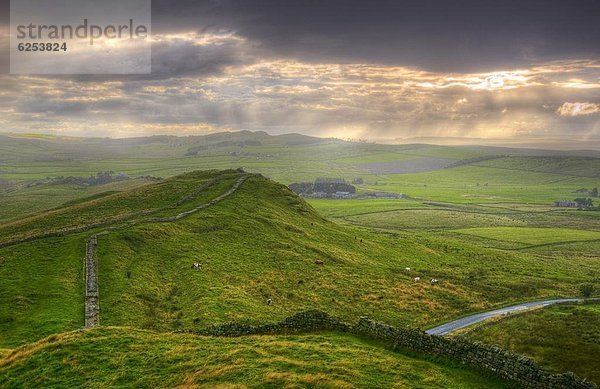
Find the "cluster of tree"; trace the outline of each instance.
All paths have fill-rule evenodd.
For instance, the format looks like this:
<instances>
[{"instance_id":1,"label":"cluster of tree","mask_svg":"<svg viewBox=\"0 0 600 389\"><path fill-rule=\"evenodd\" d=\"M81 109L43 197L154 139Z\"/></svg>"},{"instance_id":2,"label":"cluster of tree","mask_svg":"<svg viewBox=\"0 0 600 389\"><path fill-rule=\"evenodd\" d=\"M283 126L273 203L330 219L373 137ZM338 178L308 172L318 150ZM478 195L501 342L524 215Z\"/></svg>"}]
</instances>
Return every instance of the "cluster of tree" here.
<instances>
[{"instance_id":1,"label":"cluster of tree","mask_svg":"<svg viewBox=\"0 0 600 389\"><path fill-rule=\"evenodd\" d=\"M349 184L342 179L317 178L314 183L308 182L291 183L288 187L297 194L306 194L304 195L320 192L331 194L329 193L343 192L356 193L356 189L353 185Z\"/></svg>"},{"instance_id":2,"label":"cluster of tree","mask_svg":"<svg viewBox=\"0 0 600 389\"><path fill-rule=\"evenodd\" d=\"M575 191L575 193L583 193L591 197L595 198L599 197L598 189L599 188L595 187L594 188L590 190L586 188L581 188Z\"/></svg>"},{"instance_id":3,"label":"cluster of tree","mask_svg":"<svg viewBox=\"0 0 600 389\"><path fill-rule=\"evenodd\" d=\"M310 194L314 192L313 187L313 183L309 182L300 182L298 183L293 183L289 185L289 189L290 189L297 194Z\"/></svg>"},{"instance_id":4,"label":"cluster of tree","mask_svg":"<svg viewBox=\"0 0 600 389\"><path fill-rule=\"evenodd\" d=\"M589 209L593 207L593 200L590 198L576 198L574 201L577 203L578 207L586 209Z\"/></svg>"},{"instance_id":5,"label":"cluster of tree","mask_svg":"<svg viewBox=\"0 0 600 389\"><path fill-rule=\"evenodd\" d=\"M595 201L590 198L581 197L574 200L577 204L577 208L588 211L600 211L600 206L594 207L594 202Z\"/></svg>"},{"instance_id":6,"label":"cluster of tree","mask_svg":"<svg viewBox=\"0 0 600 389\"><path fill-rule=\"evenodd\" d=\"M128 175L124 173L120 173L116 175L111 171L102 171L104 172L99 172L95 175L92 175L86 178L84 177L65 176L61 176L53 178L48 178L48 182L52 184L74 184L84 186L90 186L101 185L117 181L124 181L129 179Z\"/></svg>"},{"instance_id":7,"label":"cluster of tree","mask_svg":"<svg viewBox=\"0 0 600 389\"><path fill-rule=\"evenodd\" d=\"M584 297L588 298L592 296L593 295L595 291L595 287L594 284L590 283L580 284L580 291L583 296Z\"/></svg>"},{"instance_id":8,"label":"cluster of tree","mask_svg":"<svg viewBox=\"0 0 600 389\"><path fill-rule=\"evenodd\" d=\"M339 192L344 192L355 193L356 189L353 185L346 183L346 181L342 179L337 179L320 178L316 179L313 187L313 191L316 192L332 193Z\"/></svg>"}]
</instances>

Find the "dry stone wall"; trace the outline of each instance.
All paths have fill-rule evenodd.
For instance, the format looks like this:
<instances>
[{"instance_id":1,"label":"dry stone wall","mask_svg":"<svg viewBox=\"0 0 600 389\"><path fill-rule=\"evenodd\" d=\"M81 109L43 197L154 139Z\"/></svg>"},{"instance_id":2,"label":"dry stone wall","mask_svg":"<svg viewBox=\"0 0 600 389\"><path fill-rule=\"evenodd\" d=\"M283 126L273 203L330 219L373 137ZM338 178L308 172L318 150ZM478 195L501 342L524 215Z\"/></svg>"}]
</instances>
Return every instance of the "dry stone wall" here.
<instances>
[{"instance_id":1,"label":"dry stone wall","mask_svg":"<svg viewBox=\"0 0 600 389\"><path fill-rule=\"evenodd\" d=\"M99 301L97 267L96 249L97 243L97 236L93 235L88 241L86 245L85 272L85 327L88 328L96 326L100 324L99 319Z\"/></svg>"},{"instance_id":2,"label":"dry stone wall","mask_svg":"<svg viewBox=\"0 0 600 389\"><path fill-rule=\"evenodd\" d=\"M480 343L431 335L416 329L395 327L362 317L356 325L349 325L321 311L314 310L299 313L280 322L262 325L254 325L239 323L232 323L209 327L202 330L185 331L200 335L211 336L237 336L267 334L287 334L323 331L335 331L346 332L379 341L395 350L402 350L467 365L515 383L524 388L563 389L592 389L597 387L594 383L580 378L573 373L553 374L544 369L531 359L496 347Z\"/></svg>"}]
</instances>

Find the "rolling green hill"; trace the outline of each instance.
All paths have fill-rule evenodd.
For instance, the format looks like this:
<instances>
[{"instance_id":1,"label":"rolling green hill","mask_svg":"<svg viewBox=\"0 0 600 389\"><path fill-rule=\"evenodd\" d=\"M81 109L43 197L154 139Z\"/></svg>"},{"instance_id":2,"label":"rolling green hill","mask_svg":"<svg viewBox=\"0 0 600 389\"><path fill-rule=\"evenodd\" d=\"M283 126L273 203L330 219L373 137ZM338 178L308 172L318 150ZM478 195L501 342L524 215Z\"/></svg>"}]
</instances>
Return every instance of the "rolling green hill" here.
<instances>
[{"instance_id":1,"label":"rolling green hill","mask_svg":"<svg viewBox=\"0 0 600 389\"><path fill-rule=\"evenodd\" d=\"M522 250L521 245L539 241L553 244L579 245L581 238L597 240L595 233L582 231L584 224L594 222L584 213L551 214L544 222L563 215L579 229L546 229L529 227L531 215L548 211L534 205L441 203L418 200L346 200L338 202L314 201L315 206L343 223L331 222L282 184L244 170L215 170L191 172L147 184L124 181L124 186L69 201L63 205L0 224L0 359L0 370L4 369L7 385L20 386L39 365L55 366L36 381L51 384L78 383L76 373L101 366L93 382L100 385L129 381L147 387L167 378L174 384L189 381L188 372L215 349L227 349L235 356L252 347L269 356L276 338L250 336L242 341L163 335L175 330L191 330L231 321L261 323L282 319L301 310L320 309L351 323L363 315L395 325L426 327L472 312L521 300L576 295L582 282L595 282L600 270L596 255L564 254ZM373 349L366 358L363 343L347 336L327 334L281 338L289 346L281 361L295 360L292 366L303 366L287 375L276 374L283 365L247 361L230 371L220 372L227 360L216 359L196 369L220 370L204 383L208 385L238 382L277 386L285 384L333 386L346 385L338 373L318 367L300 375L310 363L307 349L354 372L350 382L370 386L374 375L416 386L478 387L484 379L464 371L448 373L451 368ZM100 299L100 324L117 327L70 334L84 325L84 260L87 240L96 234ZM132 361L128 372L112 369L113 360L99 353L90 361L84 360L84 350L112 348L130 344L118 357ZM195 357L162 358L166 350L193 349L207 347ZM324 342L335 351L327 356L318 353ZM147 373L146 361L155 361L156 374ZM500 245L482 244L481 239L499 238ZM562 237L565 230L573 237L571 244ZM431 285L428 278L438 278L439 284ZM192 263L201 263L201 270L192 269ZM148 354L136 356L141 346ZM405 374L395 370L404 365Z\"/></svg>"},{"instance_id":2,"label":"rolling green hill","mask_svg":"<svg viewBox=\"0 0 600 389\"><path fill-rule=\"evenodd\" d=\"M53 208L62 203L108 191L128 189L127 183L119 185L79 186L50 184L43 180L62 176L87 177L102 171L122 172L133 178L148 177L170 177L195 170L224 169L243 167L247 171L260 173L286 185L297 181L311 181L322 176L343 178L350 181L360 177L365 183L358 186L358 191L387 191L407 194L418 201L439 201L464 204L523 204L549 205L558 200L571 200L582 195L576 193L577 189L600 187L597 170L600 158L582 157L576 152L545 152L539 155L535 150L521 151L512 155L510 149L438 146L422 144L392 145L348 142L335 139L323 139L294 134L273 136L260 132L241 131L189 137L159 136L126 139L66 138L37 135L0 135L0 202L11 206L0 208L0 220L8 220L30 212ZM21 196L31 205L31 209L18 200Z\"/></svg>"},{"instance_id":3,"label":"rolling green hill","mask_svg":"<svg viewBox=\"0 0 600 389\"><path fill-rule=\"evenodd\" d=\"M86 242L90 235L98 233L98 245L101 323L106 325L131 326L154 330L193 328L234 320L262 321L282 318L299 311L318 308L351 322L363 314L393 324L430 325L468 312L523 299L576 294L580 283L594 281L599 263L591 258L556 258L551 261L534 253L502 251L459 240L423 234L378 232L327 221L310 206L284 186L257 175L230 170L189 173L146 186L78 202L1 225L0 232L0 347L13 347L55 333L76 329L82 325L83 287L82 265ZM427 281L431 276L440 279L439 285L430 285ZM202 263L202 271L190 269L194 262ZM421 277L423 282L412 282L415 276ZM265 304L268 297L273 299L273 305Z\"/></svg>"}]
</instances>

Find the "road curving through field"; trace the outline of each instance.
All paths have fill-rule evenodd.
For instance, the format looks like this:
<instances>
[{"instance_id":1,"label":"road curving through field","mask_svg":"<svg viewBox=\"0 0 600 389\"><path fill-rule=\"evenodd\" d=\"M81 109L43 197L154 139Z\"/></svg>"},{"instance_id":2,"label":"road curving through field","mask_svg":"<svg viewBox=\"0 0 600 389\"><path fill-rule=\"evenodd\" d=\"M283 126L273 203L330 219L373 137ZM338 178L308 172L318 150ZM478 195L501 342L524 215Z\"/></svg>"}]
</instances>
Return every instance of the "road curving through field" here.
<instances>
[{"instance_id":1,"label":"road curving through field","mask_svg":"<svg viewBox=\"0 0 600 389\"><path fill-rule=\"evenodd\" d=\"M502 308L467 316L430 329L426 331L426 334L443 336L451 334L459 330L472 325L494 318L514 313L521 312L556 304L565 303L581 302L584 299L576 298L564 298L562 299L553 299L537 301L526 302Z\"/></svg>"}]
</instances>

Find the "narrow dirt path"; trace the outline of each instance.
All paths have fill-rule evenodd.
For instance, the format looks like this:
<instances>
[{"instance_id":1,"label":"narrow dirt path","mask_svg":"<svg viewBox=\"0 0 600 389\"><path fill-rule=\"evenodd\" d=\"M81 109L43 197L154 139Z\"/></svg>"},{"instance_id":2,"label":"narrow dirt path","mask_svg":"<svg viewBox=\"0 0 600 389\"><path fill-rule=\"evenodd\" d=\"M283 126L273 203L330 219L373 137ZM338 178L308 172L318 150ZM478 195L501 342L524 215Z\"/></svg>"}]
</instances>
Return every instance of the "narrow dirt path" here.
<instances>
[{"instance_id":1,"label":"narrow dirt path","mask_svg":"<svg viewBox=\"0 0 600 389\"><path fill-rule=\"evenodd\" d=\"M97 236L93 235L88 241L86 245L85 268L85 327L89 328L97 326L100 324L99 313L99 301L98 284L97 261L96 253L97 241Z\"/></svg>"},{"instance_id":2,"label":"narrow dirt path","mask_svg":"<svg viewBox=\"0 0 600 389\"><path fill-rule=\"evenodd\" d=\"M171 222L179 220L192 214L216 204L226 198L230 196L237 191L244 181L245 182L251 175L245 175L236 180L234 184L229 190L215 198L207 203L202 204L190 210L176 215L171 217L155 218L148 219L147 222Z\"/></svg>"},{"instance_id":3,"label":"narrow dirt path","mask_svg":"<svg viewBox=\"0 0 600 389\"><path fill-rule=\"evenodd\" d=\"M122 227L129 227L133 225L146 222L167 221L174 221L179 219L206 207L210 206L235 192L244 181L254 175L249 173L237 180L232 189L209 202L183 214L178 215L170 218L158 218L144 219L129 221L134 218L143 216L147 216L170 209L174 209L197 196L202 192L216 183L226 178L225 176L220 176L212 179L173 204L162 208L141 212L138 214L127 215L110 220L79 226L71 227L60 230L47 232L23 238L0 242L0 249L24 243L27 243L43 239L57 237L61 237L83 232L97 228L106 227L110 228L116 224L126 222Z\"/></svg>"}]
</instances>

